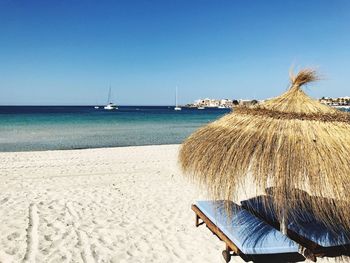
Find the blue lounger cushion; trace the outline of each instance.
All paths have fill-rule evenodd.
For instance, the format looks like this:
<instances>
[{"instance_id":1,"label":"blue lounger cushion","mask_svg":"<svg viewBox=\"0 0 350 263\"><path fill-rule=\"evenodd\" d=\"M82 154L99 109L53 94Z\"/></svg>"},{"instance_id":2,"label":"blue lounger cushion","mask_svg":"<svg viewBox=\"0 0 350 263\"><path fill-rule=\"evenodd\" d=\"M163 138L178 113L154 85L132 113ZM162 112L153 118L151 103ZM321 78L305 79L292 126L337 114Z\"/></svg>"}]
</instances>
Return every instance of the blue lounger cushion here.
<instances>
[{"instance_id":1,"label":"blue lounger cushion","mask_svg":"<svg viewBox=\"0 0 350 263\"><path fill-rule=\"evenodd\" d=\"M272 224L279 223L276 210L273 204L272 197L263 195L246 200L242 201L241 202L241 206L245 208L250 211L254 211L260 215L260 217ZM295 211L293 219L294 218L298 222L305 223L309 223L314 221L315 220L313 214L308 211ZM268 204L267 206L265 205Z\"/></svg>"},{"instance_id":2,"label":"blue lounger cushion","mask_svg":"<svg viewBox=\"0 0 350 263\"><path fill-rule=\"evenodd\" d=\"M299 235L321 246L326 248L338 246L343 246L350 245L350 231L343 231L335 229L331 229L316 220L311 211L301 211L301 213L297 214L297 217L290 218L288 224L288 228ZM268 196L258 196L241 202L242 206L249 210L253 210L268 222L276 223L278 222L275 210L273 206L272 199ZM270 205L268 209L264 206L264 202L269 202Z\"/></svg>"},{"instance_id":3,"label":"blue lounger cushion","mask_svg":"<svg viewBox=\"0 0 350 263\"><path fill-rule=\"evenodd\" d=\"M195 204L234 244L239 248L241 252L247 255L281 254L286 253L294 253L298 252L298 245L280 232L253 215L233 202L223 201L199 201ZM230 213L229 215L225 206L225 203L230 206Z\"/></svg>"},{"instance_id":4,"label":"blue lounger cushion","mask_svg":"<svg viewBox=\"0 0 350 263\"><path fill-rule=\"evenodd\" d=\"M299 235L318 244L323 247L328 247L343 246L350 245L350 232L346 233L345 231L333 230L329 229L323 224L315 222L298 224L294 222L290 222L287 228L293 231Z\"/></svg>"}]
</instances>

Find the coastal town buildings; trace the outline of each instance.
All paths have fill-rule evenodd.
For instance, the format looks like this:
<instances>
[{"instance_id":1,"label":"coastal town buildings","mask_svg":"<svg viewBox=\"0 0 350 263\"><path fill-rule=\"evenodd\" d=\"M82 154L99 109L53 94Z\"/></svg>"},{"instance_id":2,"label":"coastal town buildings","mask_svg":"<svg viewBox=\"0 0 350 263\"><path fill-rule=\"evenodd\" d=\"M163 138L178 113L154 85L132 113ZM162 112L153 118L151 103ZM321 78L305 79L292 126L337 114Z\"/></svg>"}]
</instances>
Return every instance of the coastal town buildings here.
<instances>
[{"instance_id":1,"label":"coastal town buildings","mask_svg":"<svg viewBox=\"0 0 350 263\"><path fill-rule=\"evenodd\" d=\"M188 107L199 108L233 108L234 106L241 105L253 105L259 103L259 101L255 100L245 100L241 99L237 100L233 99L214 99L207 98L203 99L199 99L190 104L185 105Z\"/></svg>"},{"instance_id":2,"label":"coastal town buildings","mask_svg":"<svg viewBox=\"0 0 350 263\"><path fill-rule=\"evenodd\" d=\"M245 106L254 105L262 102L264 101L252 99L254 100L244 99L218 99L207 98L203 99L200 99L196 100L192 103L185 105L185 107L196 108L232 108L236 106L241 105ZM322 97L319 101L324 104L332 107L343 108L350 108L350 96L345 96L347 97L332 98L328 97Z\"/></svg>"},{"instance_id":3,"label":"coastal town buildings","mask_svg":"<svg viewBox=\"0 0 350 263\"><path fill-rule=\"evenodd\" d=\"M324 104L327 105L336 107L341 106L350 106L350 97L346 96L346 97L333 98L327 97L322 97L319 101Z\"/></svg>"}]
</instances>

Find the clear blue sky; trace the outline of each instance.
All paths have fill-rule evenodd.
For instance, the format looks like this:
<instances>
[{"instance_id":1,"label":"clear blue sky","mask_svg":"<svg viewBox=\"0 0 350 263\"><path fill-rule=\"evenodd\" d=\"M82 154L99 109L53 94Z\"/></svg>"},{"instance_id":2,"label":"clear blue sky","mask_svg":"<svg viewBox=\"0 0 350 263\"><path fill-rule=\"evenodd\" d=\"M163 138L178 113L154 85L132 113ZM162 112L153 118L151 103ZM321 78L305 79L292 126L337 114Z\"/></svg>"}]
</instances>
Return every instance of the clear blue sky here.
<instances>
[{"instance_id":1,"label":"clear blue sky","mask_svg":"<svg viewBox=\"0 0 350 263\"><path fill-rule=\"evenodd\" d=\"M201 97L228 98L264 98L278 95L287 88L289 67L293 64L300 66L317 66L324 77L323 81L306 89L313 97L350 95L350 1L294 0L287 1L219 0L209 0L109 1L72 0L68 1L0 0L0 105L23 104L29 105L44 104L93 104L106 102L109 83L113 87L114 101L122 105L173 105L175 88L178 84L180 103L186 103Z\"/></svg>"}]
</instances>

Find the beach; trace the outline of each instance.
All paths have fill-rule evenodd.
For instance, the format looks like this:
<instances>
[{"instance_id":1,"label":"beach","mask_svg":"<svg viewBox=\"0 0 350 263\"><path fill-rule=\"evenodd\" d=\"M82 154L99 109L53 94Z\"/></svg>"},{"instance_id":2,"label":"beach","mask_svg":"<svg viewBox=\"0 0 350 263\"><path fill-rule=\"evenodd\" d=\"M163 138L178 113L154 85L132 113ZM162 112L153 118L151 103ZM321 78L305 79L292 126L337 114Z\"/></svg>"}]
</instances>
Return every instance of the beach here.
<instances>
[{"instance_id":1,"label":"beach","mask_svg":"<svg viewBox=\"0 0 350 263\"><path fill-rule=\"evenodd\" d=\"M350 71L350 1L144 1L32 1L0 0L0 263L224 263L350 262L350 91L348 78Z\"/></svg>"},{"instance_id":2,"label":"beach","mask_svg":"<svg viewBox=\"0 0 350 263\"><path fill-rule=\"evenodd\" d=\"M198 191L181 177L177 165L177 145L153 146L56 151L0 153L1 166L0 215L0 262L21 262L24 258L28 262L220 262L223 245L204 228L200 230L194 227L194 215L190 208L191 203L201 195Z\"/></svg>"},{"instance_id":3,"label":"beach","mask_svg":"<svg viewBox=\"0 0 350 263\"><path fill-rule=\"evenodd\" d=\"M194 214L189 207L195 200L205 198L204 194L182 176L177 161L179 145L165 145L161 146L147 146L54 151L0 153L0 188L0 262L186 262L224 262L221 255L224 245L204 225L198 228L194 227ZM234 257L233 262L244 262L238 257ZM317 262L332 262L320 258Z\"/></svg>"}]
</instances>

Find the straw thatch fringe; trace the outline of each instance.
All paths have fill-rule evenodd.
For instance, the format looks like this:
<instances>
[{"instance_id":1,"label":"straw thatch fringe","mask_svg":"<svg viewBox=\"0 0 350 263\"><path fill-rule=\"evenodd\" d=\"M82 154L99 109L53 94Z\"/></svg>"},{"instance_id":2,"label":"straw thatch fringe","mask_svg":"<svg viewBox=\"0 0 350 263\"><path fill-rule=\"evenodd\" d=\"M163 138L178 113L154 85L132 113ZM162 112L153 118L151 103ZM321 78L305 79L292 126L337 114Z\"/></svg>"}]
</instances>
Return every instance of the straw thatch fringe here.
<instances>
[{"instance_id":1,"label":"straw thatch fringe","mask_svg":"<svg viewBox=\"0 0 350 263\"><path fill-rule=\"evenodd\" d=\"M324 114L309 114L303 113L283 112L275 111L263 108L257 106L256 108L242 107L237 107L234 112L238 114L243 114L255 116L268 117L276 119L292 120L296 119L301 120L311 121L334 122L339 122L350 123L350 115L345 113L329 114L328 115Z\"/></svg>"},{"instance_id":2,"label":"straw thatch fringe","mask_svg":"<svg viewBox=\"0 0 350 263\"><path fill-rule=\"evenodd\" d=\"M350 124L341 118L349 119L349 114L343 113L324 105L310 98L299 88L294 88L315 79L313 71L304 71L293 78L291 89L281 96L265 102L257 108L239 108L220 119L198 130L187 139L181 147L179 155L181 166L187 176L208 190L213 198L220 199L237 200L238 187L250 187L253 183L257 188L257 192L263 191L270 186L276 187L273 196L274 204L281 209L278 212L279 216L283 215L282 210L289 209L288 217L297 217L292 208L306 209L314 212L318 219L326 224L333 225L339 222L350 228L350 195L348 194L350 187L349 173L350 169ZM312 198L306 198L302 191L295 191L299 189L306 191ZM249 174L254 180L246 184L246 179ZM321 119L327 114L334 116L329 119ZM289 118L275 118L283 114ZM297 117L304 116L303 120Z\"/></svg>"}]
</instances>

